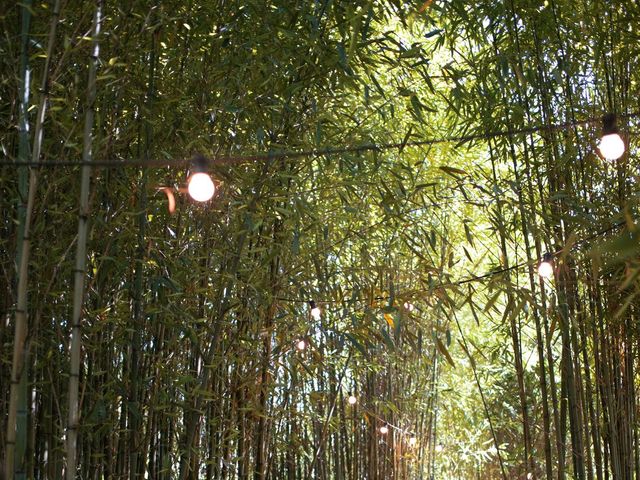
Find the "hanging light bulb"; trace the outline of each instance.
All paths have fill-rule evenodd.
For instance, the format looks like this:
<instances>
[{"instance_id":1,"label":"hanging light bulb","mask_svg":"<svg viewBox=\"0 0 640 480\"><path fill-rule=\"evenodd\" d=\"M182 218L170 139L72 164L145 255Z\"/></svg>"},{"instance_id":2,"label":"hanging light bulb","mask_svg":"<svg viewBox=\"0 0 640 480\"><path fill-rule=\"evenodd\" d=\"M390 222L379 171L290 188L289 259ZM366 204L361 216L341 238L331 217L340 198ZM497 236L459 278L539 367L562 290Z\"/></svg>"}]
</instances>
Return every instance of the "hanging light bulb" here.
<instances>
[{"instance_id":1,"label":"hanging light bulb","mask_svg":"<svg viewBox=\"0 0 640 480\"><path fill-rule=\"evenodd\" d=\"M411 436L409 439L409 446L411 447L415 447L417 443L417 438L415 436Z\"/></svg>"},{"instance_id":2,"label":"hanging light bulb","mask_svg":"<svg viewBox=\"0 0 640 480\"><path fill-rule=\"evenodd\" d=\"M413 304L409 302L405 302L404 304L404 308L409 312L413 312L415 308Z\"/></svg>"},{"instance_id":3,"label":"hanging light bulb","mask_svg":"<svg viewBox=\"0 0 640 480\"><path fill-rule=\"evenodd\" d=\"M603 117L603 135L598 145L598 149L603 157L608 160L615 160L621 157L625 151L625 145L619 133L616 123L616 114L608 114Z\"/></svg>"},{"instance_id":4,"label":"hanging light bulb","mask_svg":"<svg viewBox=\"0 0 640 480\"><path fill-rule=\"evenodd\" d=\"M192 162L192 172L188 180L188 194L196 201L201 202L205 202L211 199L215 192L215 187L213 182L207 171L208 160L203 155L197 155Z\"/></svg>"},{"instance_id":5,"label":"hanging light bulb","mask_svg":"<svg viewBox=\"0 0 640 480\"><path fill-rule=\"evenodd\" d=\"M296 348L300 351L306 350L305 349L306 347L306 343L304 339L299 339L296 343Z\"/></svg>"},{"instance_id":6,"label":"hanging light bulb","mask_svg":"<svg viewBox=\"0 0 640 480\"><path fill-rule=\"evenodd\" d=\"M350 393L348 397L348 403L351 405L355 405L357 402L357 398L353 395Z\"/></svg>"},{"instance_id":7,"label":"hanging light bulb","mask_svg":"<svg viewBox=\"0 0 640 480\"><path fill-rule=\"evenodd\" d=\"M437 444L434 449L436 453L440 453L444 450L444 446L441 444Z\"/></svg>"},{"instance_id":8,"label":"hanging light bulb","mask_svg":"<svg viewBox=\"0 0 640 480\"><path fill-rule=\"evenodd\" d=\"M552 278L554 270L553 269L553 256L549 253L544 253L543 258L538 267L538 272L539 276L545 279Z\"/></svg>"},{"instance_id":9,"label":"hanging light bulb","mask_svg":"<svg viewBox=\"0 0 640 480\"><path fill-rule=\"evenodd\" d=\"M321 316L321 309L316 305L315 301L312 300L308 302L311 309L311 316L316 320L320 320Z\"/></svg>"},{"instance_id":10,"label":"hanging light bulb","mask_svg":"<svg viewBox=\"0 0 640 480\"><path fill-rule=\"evenodd\" d=\"M384 435L386 435L387 434L389 430L387 426L385 425L384 425L380 427L379 432Z\"/></svg>"}]
</instances>

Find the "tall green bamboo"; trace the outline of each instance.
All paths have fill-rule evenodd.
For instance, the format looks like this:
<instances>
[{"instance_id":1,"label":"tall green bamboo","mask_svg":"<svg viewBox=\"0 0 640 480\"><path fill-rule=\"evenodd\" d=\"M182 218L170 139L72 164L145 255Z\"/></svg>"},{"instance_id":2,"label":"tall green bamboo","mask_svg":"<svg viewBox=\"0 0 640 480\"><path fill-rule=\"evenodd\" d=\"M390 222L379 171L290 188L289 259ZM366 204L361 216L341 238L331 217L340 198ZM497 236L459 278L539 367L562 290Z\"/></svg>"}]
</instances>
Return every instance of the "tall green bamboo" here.
<instances>
[{"instance_id":1,"label":"tall green bamboo","mask_svg":"<svg viewBox=\"0 0 640 480\"><path fill-rule=\"evenodd\" d=\"M71 322L71 332L68 410L66 448L67 461L66 474L67 480L73 480L77 478L78 441L78 433L80 426L79 386L80 381L82 330L85 284L86 279L87 241L89 226L90 206L89 199L91 176L91 168L90 163L93 159L94 127L95 106L97 91L97 72L99 60L100 46L99 39L102 21L102 0L96 0L91 35L91 43L89 57L89 68L84 126L81 183L78 218L78 234L74 274L73 307Z\"/></svg>"},{"instance_id":2,"label":"tall green bamboo","mask_svg":"<svg viewBox=\"0 0 640 480\"><path fill-rule=\"evenodd\" d=\"M20 205L18 212L20 221L17 258L19 264L14 343L7 431L5 469L5 478L12 478L15 472L16 478L24 478L26 474L25 467L25 458L27 439L27 419L29 406L27 397L28 361L27 333L28 329L28 271L31 244L30 231L38 178L36 169L30 168L26 205ZM44 127L49 98L49 75L60 11L60 1L55 2L47 39L46 55L41 83L41 94L37 112L31 155L31 162L41 161ZM29 132L27 111L29 107L30 74L28 59L29 26L31 18L31 2L27 1L22 7L21 58L21 86L19 152L19 160L26 161L28 153ZM20 172L19 188L23 196L25 184L23 178L25 167L21 167Z\"/></svg>"},{"instance_id":3,"label":"tall green bamboo","mask_svg":"<svg viewBox=\"0 0 640 480\"><path fill-rule=\"evenodd\" d=\"M26 398L26 373L23 366L28 317L26 313L27 303L27 284L26 280L29 254L29 227L31 219L29 199L29 169L25 167L19 167L19 187L20 203L18 207L18 219L19 223L16 259L18 286L17 295L18 303L14 317L14 343L6 440L6 456L3 465L5 478L9 479L13 477L17 436L17 431L19 427L22 433L19 437L24 438L26 427L24 414L22 421L18 424L17 419L19 402L24 405ZM26 2L21 9L20 60L19 105L19 144L18 157L19 161L25 163L29 160L29 127L28 114L30 90L30 73L28 48L29 40L29 31L31 16L31 2Z\"/></svg>"},{"instance_id":4,"label":"tall green bamboo","mask_svg":"<svg viewBox=\"0 0 640 480\"><path fill-rule=\"evenodd\" d=\"M129 456L129 479L134 480L143 477L145 468L144 449L141 432L140 410L142 390L140 386L140 377L142 358L142 338L144 326L144 318L145 260L148 207L147 189L148 185L148 168L143 168L138 188L138 208L139 212L137 216L136 258L134 264L133 283L131 291L132 301L132 324L130 353L128 363L129 388L128 395L127 421L129 434L128 444ZM146 115L141 117L144 126L142 135L144 140L138 143L138 155L142 154L145 161L149 162L152 149L153 137L153 122L152 118L156 84L157 53L160 36L160 28L151 27L151 48L149 53L147 86L145 104ZM155 16L151 16L150 21L155 22Z\"/></svg>"}]
</instances>

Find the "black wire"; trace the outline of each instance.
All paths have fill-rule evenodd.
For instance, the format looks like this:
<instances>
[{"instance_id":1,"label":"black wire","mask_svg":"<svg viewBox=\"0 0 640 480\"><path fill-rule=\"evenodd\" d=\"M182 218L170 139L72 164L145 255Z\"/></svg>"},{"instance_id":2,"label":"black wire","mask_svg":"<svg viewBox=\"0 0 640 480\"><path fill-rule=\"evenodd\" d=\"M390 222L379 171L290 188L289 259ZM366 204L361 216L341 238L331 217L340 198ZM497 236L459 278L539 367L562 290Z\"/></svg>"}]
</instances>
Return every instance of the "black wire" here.
<instances>
[{"instance_id":1,"label":"black wire","mask_svg":"<svg viewBox=\"0 0 640 480\"><path fill-rule=\"evenodd\" d=\"M418 141L396 142L351 146L318 148L299 151L286 151L234 156L226 155L212 157L209 162L213 165L239 164L286 158L292 159L328 155L397 149L401 150L407 147L414 147L445 143L456 143L461 144L477 140L485 140L497 137L536 133L543 131L547 132L567 129L582 125L601 122L601 117L594 117L583 120L558 124L535 126L476 134L437 138ZM152 167L165 168L176 166L189 167L191 159L139 160L113 161L93 161L87 162L77 161L23 162L4 160L0 161L0 166L20 166L35 167L92 166L98 168ZM640 117L640 111L627 114L620 114L617 118L633 118Z\"/></svg>"},{"instance_id":2,"label":"black wire","mask_svg":"<svg viewBox=\"0 0 640 480\"><path fill-rule=\"evenodd\" d=\"M440 288L458 286L482 280L511 271L520 269L531 264L528 260L508 267L490 271L480 276L473 276L456 281L450 282L443 282L432 287L431 290ZM573 243L571 249L575 248L584 243L604 235L625 225L626 221L620 221L591 235ZM277 300L286 302L299 303L308 303L309 300L296 299L285 297L276 297ZM320 304L327 304L340 303L345 300L317 300L316 298L315 303ZM561 249L550 253L554 257L562 253L565 249ZM372 300L385 300L389 297L383 297L377 296ZM364 301L367 299L358 298L354 301Z\"/></svg>"}]
</instances>

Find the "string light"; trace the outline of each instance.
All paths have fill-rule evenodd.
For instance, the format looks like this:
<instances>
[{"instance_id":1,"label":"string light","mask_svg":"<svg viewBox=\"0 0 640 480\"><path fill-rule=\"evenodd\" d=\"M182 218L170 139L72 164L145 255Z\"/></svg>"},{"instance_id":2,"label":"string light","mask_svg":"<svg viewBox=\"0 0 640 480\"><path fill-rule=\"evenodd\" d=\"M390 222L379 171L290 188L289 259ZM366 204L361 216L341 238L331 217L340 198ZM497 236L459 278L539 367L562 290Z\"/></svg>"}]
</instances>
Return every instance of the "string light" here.
<instances>
[{"instance_id":1,"label":"string light","mask_svg":"<svg viewBox=\"0 0 640 480\"><path fill-rule=\"evenodd\" d=\"M404 304L404 308L409 312L413 312L415 308L413 304L409 302L405 302Z\"/></svg>"},{"instance_id":2,"label":"string light","mask_svg":"<svg viewBox=\"0 0 640 480\"><path fill-rule=\"evenodd\" d=\"M353 395L350 393L348 397L348 403L351 405L355 405L357 402L357 398Z\"/></svg>"},{"instance_id":3,"label":"string light","mask_svg":"<svg viewBox=\"0 0 640 480\"><path fill-rule=\"evenodd\" d=\"M210 161L211 164L239 164L286 158L304 158L316 156L337 155L348 153L358 153L368 151L379 151L413 147L429 146L434 144L449 143L460 145L471 141L492 139L498 137L511 137L519 135L571 129L578 126L592 124L602 120L598 118L590 117L582 120L548 125L535 125L521 128L466 135L456 135L416 141L403 142L375 143L352 146L337 146L297 151L283 151L232 156L226 155L217 156ZM95 168L150 167L164 168L174 166L182 166L186 163L184 159L136 159L127 161L115 160L95 160L90 162L74 161L54 161L17 162L12 160L0 160L0 166L19 166L39 168L72 167L89 165ZM631 119L640 117L640 111L616 116L620 118Z\"/></svg>"},{"instance_id":4,"label":"string light","mask_svg":"<svg viewBox=\"0 0 640 480\"><path fill-rule=\"evenodd\" d=\"M530 261L523 261L503 268L491 270L481 275L474 275L464 278L447 282L442 282L431 286L430 290L440 289L448 287L460 286L471 283L477 282L503 274L507 272L516 271L526 267L530 268L532 265ZM626 224L626 220L621 220L588 236L574 242L570 248L571 251L588 242L594 240L622 227ZM303 298L299 299L279 296L276 299L283 302L302 303L309 303L309 301ZM345 298L337 300L333 299L323 299L322 303L341 303L345 301ZM553 253L546 254L543 259L548 255L552 261L554 255L562 253L567 247L562 248ZM354 298L352 301L364 302L368 302L368 298ZM383 296L376 296L374 300L388 300L389 297Z\"/></svg>"},{"instance_id":5,"label":"string light","mask_svg":"<svg viewBox=\"0 0 640 480\"><path fill-rule=\"evenodd\" d=\"M617 119L615 114L608 114L603 117L603 135L598 145L598 149L603 157L608 160L616 160L624 154L625 150L625 145L620 135L616 122Z\"/></svg>"},{"instance_id":6,"label":"string light","mask_svg":"<svg viewBox=\"0 0 640 480\"><path fill-rule=\"evenodd\" d=\"M379 431L382 435L386 435L389 431L388 427L386 425L382 425L379 430Z\"/></svg>"},{"instance_id":7,"label":"string light","mask_svg":"<svg viewBox=\"0 0 640 480\"><path fill-rule=\"evenodd\" d=\"M316 320L320 320L321 316L321 309L316 305L315 301L312 300L308 302L311 309L311 316Z\"/></svg>"},{"instance_id":8,"label":"string light","mask_svg":"<svg viewBox=\"0 0 640 480\"><path fill-rule=\"evenodd\" d=\"M443 452L444 448L445 447L441 444L437 444L434 449L436 453L440 453Z\"/></svg>"},{"instance_id":9,"label":"string light","mask_svg":"<svg viewBox=\"0 0 640 480\"><path fill-rule=\"evenodd\" d=\"M549 253L544 253L543 258L538 267L538 273L541 278L546 279L551 278L554 272L553 265L553 256Z\"/></svg>"},{"instance_id":10,"label":"string light","mask_svg":"<svg viewBox=\"0 0 640 480\"><path fill-rule=\"evenodd\" d=\"M417 444L417 438L415 436L411 436L409 439L409 443L408 441L410 447L415 447Z\"/></svg>"},{"instance_id":11,"label":"string light","mask_svg":"<svg viewBox=\"0 0 640 480\"><path fill-rule=\"evenodd\" d=\"M296 341L296 348L300 351L301 351L305 350L306 346L306 342L304 339L300 339Z\"/></svg>"},{"instance_id":12,"label":"string light","mask_svg":"<svg viewBox=\"0 0 640 480\"><path fill-rule=\"evenodd\" d=\"M192 162L192 173L188 180L188 194L196 201L201 202L205 202L211 199L215 192L215 187L211 178L207 172L208 161L203 155L197 155Z\"/></svg>"}]
</instances>

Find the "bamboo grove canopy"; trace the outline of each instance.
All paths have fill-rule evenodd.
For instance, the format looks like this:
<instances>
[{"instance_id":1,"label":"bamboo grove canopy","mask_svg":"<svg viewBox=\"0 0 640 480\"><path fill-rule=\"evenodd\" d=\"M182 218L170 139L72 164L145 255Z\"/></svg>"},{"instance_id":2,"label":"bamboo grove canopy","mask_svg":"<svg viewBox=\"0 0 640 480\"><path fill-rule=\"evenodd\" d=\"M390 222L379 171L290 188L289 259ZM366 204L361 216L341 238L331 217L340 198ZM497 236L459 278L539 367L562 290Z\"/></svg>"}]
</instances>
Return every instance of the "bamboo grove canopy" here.
<instances>
[{"instance_id":1,"label":"bamboo grove canopy","mask_svg":"<svg viewBox=\"0 0 640 480\"><path fill-rule=\"evenodd\" d=\"M640 170L636 139L640 132L640 4L618 0L403 1L399 0L93 1L25 0L0 7L0 457L4 479L417 479L631 479L640 476L639 362L640 354ZM185 194L196 154L212 160L203 168L213 178L214 198L201 204ZM604 114L614 114L626 151L614 161L597 150ZM537 275L538 263L544 258L547 277Z\"/></svg>"}]
</instances>

